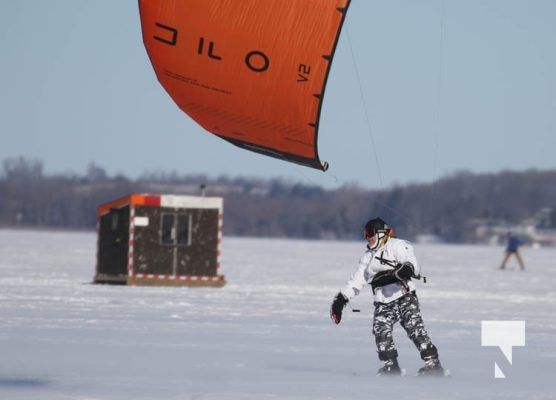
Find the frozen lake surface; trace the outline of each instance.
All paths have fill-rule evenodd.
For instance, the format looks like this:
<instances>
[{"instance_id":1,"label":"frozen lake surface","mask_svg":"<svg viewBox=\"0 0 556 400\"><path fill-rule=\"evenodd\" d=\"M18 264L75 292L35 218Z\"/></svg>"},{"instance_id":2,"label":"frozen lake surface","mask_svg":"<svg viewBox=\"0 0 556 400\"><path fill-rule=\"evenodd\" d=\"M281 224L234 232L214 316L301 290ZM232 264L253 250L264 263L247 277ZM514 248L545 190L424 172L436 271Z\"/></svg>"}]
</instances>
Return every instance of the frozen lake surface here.
<instances>
[{"instance_id":1,"label":"frozen lake surface","mask_svg":"<svg viewBox=\"0 0 556 400\"><path fill-rule=\"evenodd\" d=\"M527 270L522 273L512 259L509 271L498 270L503 251L502 247L433 245L415 245L427 283L418 282L418 293L427 330L439 350L443 365L451 370L452 378L417 378L412 375L421 365L419 355L398 324L395 329L400 361L409 376L395 379L374 376L379 365L371 330L371 292L367 289L351 303L362 313L347 312L339 327L329 319L329 308L333 295L345 284L364 249L365 242L307 241L223 238L222 271L228 282L224 288L127 287L91 284L95 269L96 233L50 232L0 230L0 399L81 400L108 399L191 399L202 400L299 399L556 399L556 249L523 249ZM483 320L526 321L526 346L513 348L513 366L508 362L498 347L481 347L481 324ZM494 379L494 362L500 366L507 379Z\"/></svg>"}]
</instances>

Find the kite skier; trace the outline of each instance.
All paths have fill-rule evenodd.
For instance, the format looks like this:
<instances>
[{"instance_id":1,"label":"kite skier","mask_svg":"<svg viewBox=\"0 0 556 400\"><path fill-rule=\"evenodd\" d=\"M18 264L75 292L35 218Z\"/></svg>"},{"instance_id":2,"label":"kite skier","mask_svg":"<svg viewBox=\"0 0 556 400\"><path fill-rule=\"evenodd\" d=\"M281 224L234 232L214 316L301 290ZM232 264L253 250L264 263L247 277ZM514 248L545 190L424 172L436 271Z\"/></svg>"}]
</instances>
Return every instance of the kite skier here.
<instances>
[{"instance_id":1,"label":"kite skier","mask_svg":"<svg viewBox=\"0 0 556 400\"><path fill-rule=\"evenodd\" d=\"M385 365L378 370L378 375L402 375L403 373L398 363L398 353L393 340L393 326L398 320L418 350L425 365L417 371L417 376L444 376L444 370L440 362L437 349L430 339L421 316L415 285L411 278L420 278L420 268L410 243L395 237L392 229L381 218L375 218L368 221L363 231L367 244L367 249L360 259L359 265L347 283L334 298L330 312L332 320L337 324L341 322L342 312L349 300L359 294L363 286L371 284L374 296L373 334L375 338L379 358Z\"/></svg>"}]
</instances>

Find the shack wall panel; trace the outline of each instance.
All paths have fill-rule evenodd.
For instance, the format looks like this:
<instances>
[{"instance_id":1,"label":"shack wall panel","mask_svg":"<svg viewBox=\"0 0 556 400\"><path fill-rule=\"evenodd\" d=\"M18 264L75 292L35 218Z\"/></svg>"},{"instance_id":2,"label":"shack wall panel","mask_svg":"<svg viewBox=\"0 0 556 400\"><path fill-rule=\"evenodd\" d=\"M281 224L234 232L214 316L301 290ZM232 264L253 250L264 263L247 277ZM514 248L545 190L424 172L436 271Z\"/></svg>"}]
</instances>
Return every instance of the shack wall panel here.
<instances>
[{"instance_id":1,"label":"shack wall panel","mask_svg":"<svg viewBox=\"0 0 556 400\"><path fill-rule=\"evenodd\" d=\"M219 215L219 209L195 209L163 207L135 206L135 219L139 219L143 224L134 226L134 249L133 256L134 274L141 274L179 276L216 276L217 272L218 221ZM167 221L172 220L174 224L174 241L169 244L164 242L170 240L164 229L163 218ZM179 232L183 233L185 230L189 236L187 241L180 237ZM188 224L187 229L182 226L186 223Z\"/></svg>"}]
</instances>

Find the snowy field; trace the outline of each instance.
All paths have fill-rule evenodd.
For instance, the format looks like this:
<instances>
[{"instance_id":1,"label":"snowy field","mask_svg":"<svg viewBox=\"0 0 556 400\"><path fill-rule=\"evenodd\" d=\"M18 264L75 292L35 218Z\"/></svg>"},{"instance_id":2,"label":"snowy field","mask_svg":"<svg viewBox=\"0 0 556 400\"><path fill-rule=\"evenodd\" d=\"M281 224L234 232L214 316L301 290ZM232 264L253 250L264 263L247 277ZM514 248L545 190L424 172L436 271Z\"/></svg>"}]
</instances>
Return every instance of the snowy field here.
<instances>
[{"instance_id":1,"label":"snowy field","mask_svg":"<svg viewBox=\"0 0 556 400\"><path fill-rule=\"evenodd\" d=\"M429 282L417 286L426 327L439 350L443 364L452 371L452 378L418 378L413 375L421 365L418 353L397 324L396 328L400 363L409 373L405 378L387 378L374 376L380 366L372 337L370 291L366 290L352 302L362 313L347 311L340 326L333 325L328 315L331 298L348 279L366 243L223 238L222 272L229 283L223 288L166 288L91 285L94 272L96 237L95 233L47 232L0 230L0 399L80 400L107 399L190 399L203 400L330 399L556 399L556 249L523 249L527 270L521 273L513 259L507 271L498 270L503 250L499 247L431 245L415 246ZM509 364L498 347L481 347L481 320L526 321L526 346L513 348L513 365ZM500 366L507 379L494 379L494 362Z\"/></svg>"}]
</instances>

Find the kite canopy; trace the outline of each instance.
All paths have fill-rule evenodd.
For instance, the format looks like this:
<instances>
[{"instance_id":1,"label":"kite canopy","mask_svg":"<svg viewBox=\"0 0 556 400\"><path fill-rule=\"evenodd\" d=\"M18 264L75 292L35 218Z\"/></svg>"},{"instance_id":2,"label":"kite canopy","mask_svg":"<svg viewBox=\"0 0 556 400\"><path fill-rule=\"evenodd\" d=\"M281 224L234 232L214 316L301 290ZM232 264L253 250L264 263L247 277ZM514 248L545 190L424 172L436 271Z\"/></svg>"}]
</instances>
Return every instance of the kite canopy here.
<instances>
[{"instance_id":1,"label":"kite canopy","mask_svg":"<svg viewBox=\"0 0 556 400\"><path fill-rule=\"evenodd\" d=\"M159 81L179 107L206 130L242 148L325 171L329 165L318 158L317 141L320 112L327 78L340 31L350 0L139 0L139 5L144 43Z\"/></svg>"}]
</instances>

